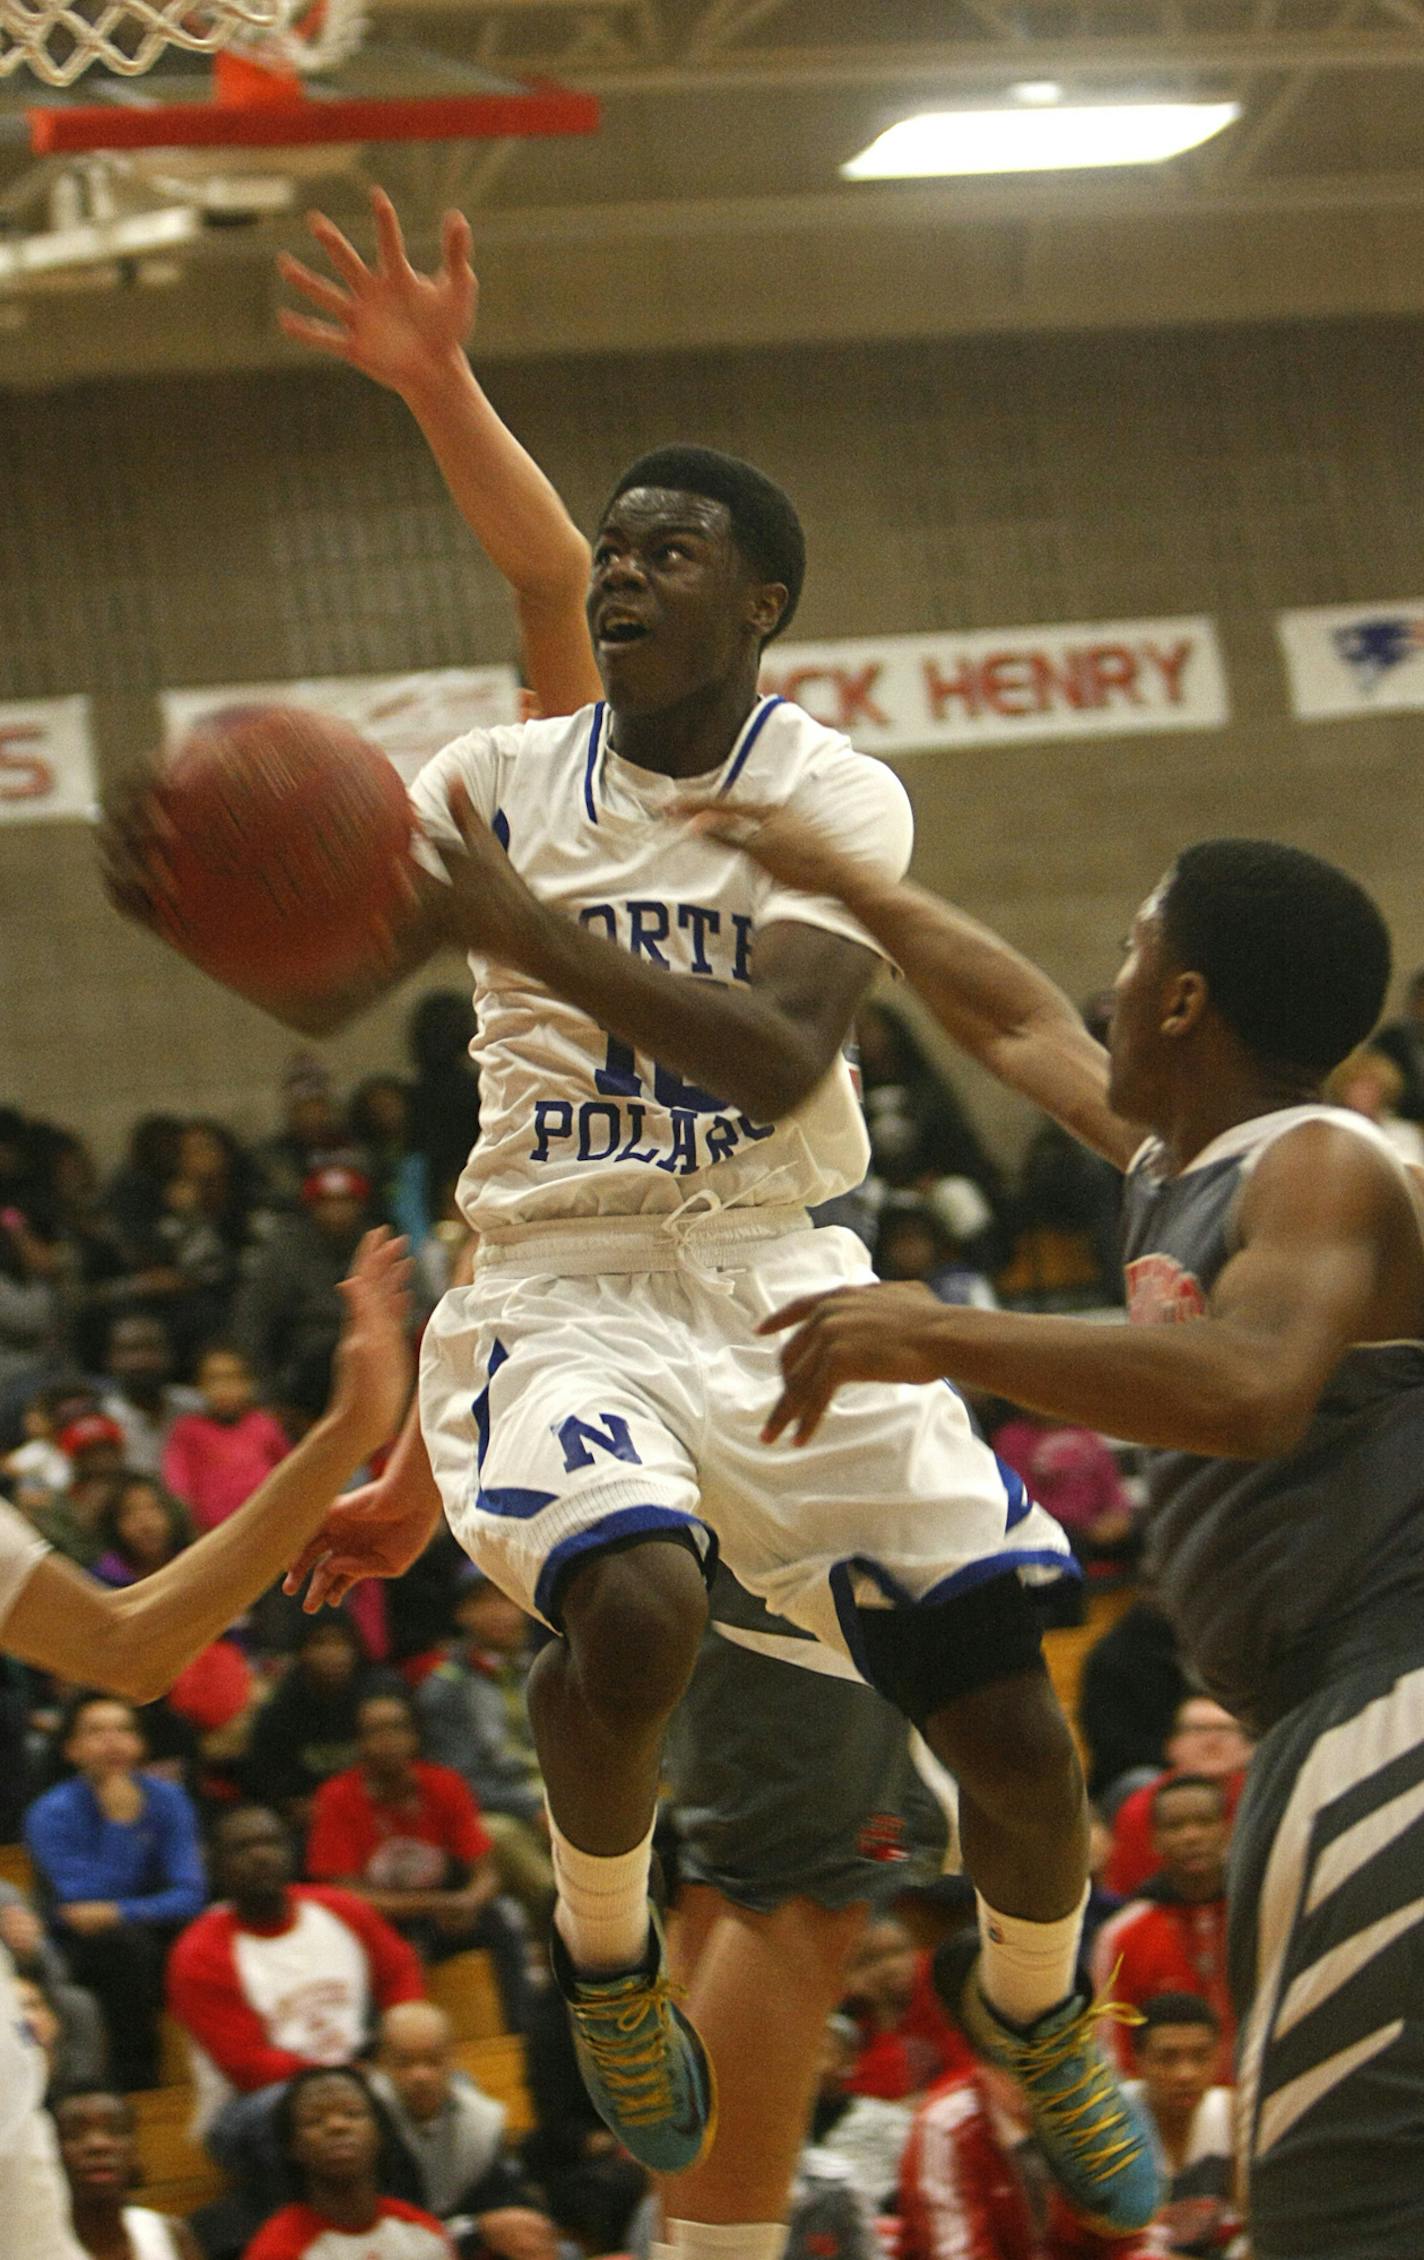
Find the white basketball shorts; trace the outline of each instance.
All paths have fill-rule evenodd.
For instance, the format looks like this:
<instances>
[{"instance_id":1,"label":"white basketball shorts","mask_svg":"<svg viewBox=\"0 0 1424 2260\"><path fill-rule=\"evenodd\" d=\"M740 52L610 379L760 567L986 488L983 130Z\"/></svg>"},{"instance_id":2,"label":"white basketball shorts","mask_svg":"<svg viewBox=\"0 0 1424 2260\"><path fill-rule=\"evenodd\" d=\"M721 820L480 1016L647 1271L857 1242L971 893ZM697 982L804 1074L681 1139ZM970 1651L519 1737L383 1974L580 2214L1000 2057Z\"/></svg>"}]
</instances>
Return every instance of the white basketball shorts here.
<instances>
[{"instance_id":1,"label":"white basketball shorts","mask_svg":"<svg viewBox=\"0 0 1424 2260\"><path fill-rule=\"evenodd\" d=\"M471 1559L518 1604L557 1628L559 1583L582 1555L640 1535L687 1531L706 1559L716 1554L767 1606L859 1664L856 1608L939 1603L1007 1571L1037 1583L1073 1570L1066 1536L974 1433L962 1401L948 1386L856 1384L841 1391L809 1445L762 1444L759 1432L780 1391L779 1338L757 1336L758 1321L798 1296L874 1280L859 1241L847 1230L814 1230L801 1210L699 1217L682 1232L638 1218L591 1218L481 1243L475 1284L447 1294L426 1330L420 1384L423 1429L450 1525Z\"/></svg>"}]
</instances>

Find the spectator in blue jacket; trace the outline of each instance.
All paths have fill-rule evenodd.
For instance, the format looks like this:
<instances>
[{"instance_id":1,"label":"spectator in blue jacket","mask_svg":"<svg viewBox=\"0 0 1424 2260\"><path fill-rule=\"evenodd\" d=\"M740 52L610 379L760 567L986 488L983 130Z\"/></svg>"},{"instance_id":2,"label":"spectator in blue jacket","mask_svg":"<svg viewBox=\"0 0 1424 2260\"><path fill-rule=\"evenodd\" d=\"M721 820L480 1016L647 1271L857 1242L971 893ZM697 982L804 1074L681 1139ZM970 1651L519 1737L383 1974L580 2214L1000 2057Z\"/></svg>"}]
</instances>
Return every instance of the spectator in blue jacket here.
<instances>
[{"instance_id":1,"label":"spectator in blue jacket","mask_svg":"<svg viewBox=\"0 0 1424 2260\"><path fill-rule=\"evenodd\" d=\"M196 1812L184 1789L140 1768L145 1748L130 1704L91 1693L77 1697L66 1716L61 1745L74 1774L35 1801L25 1819L25 1839L46 1896L49 1920L75 1979L97 1995L107 2023L114 2083L126 2090L156 2085L164 1964L174 1934L200 1912L207 1898Z\"/></svg>"}]
</instances>

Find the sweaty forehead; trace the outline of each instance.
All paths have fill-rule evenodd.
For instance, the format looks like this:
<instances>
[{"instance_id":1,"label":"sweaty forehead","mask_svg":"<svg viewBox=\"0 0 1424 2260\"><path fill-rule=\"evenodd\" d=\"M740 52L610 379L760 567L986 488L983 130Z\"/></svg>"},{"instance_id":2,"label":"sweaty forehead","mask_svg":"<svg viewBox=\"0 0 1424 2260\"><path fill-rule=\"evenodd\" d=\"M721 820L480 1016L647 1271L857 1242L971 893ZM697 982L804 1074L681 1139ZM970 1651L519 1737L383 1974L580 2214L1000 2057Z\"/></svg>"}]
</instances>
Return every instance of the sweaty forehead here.
<instances>
[{"instance_id":1,"label":"sweaty forehead","mask_svg":"<svg viewBox=\"0 0 1424 2260\"><path fill-rule=\"evenodd\" d=\"M726 504L709 497L686 491L652 487L634 487L617 496L606 511L599 532L616 531L639 535L676 529L695 531L713 537L730 534L731 516Z\"/></svg>"}]
</instances>

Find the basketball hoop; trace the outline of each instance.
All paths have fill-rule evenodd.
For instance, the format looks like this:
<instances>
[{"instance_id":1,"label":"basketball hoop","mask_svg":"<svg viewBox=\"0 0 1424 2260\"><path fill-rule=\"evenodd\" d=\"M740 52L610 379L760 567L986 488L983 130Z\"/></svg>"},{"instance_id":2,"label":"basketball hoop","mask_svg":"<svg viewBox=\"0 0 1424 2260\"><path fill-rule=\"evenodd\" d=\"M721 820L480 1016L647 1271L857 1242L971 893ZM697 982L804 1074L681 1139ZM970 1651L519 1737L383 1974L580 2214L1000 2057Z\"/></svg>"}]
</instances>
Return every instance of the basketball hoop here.
<instances>
[{"instance_id":1,"label":"basketball hoop","mask_svg":"<svg viewBox=\"0 0 1424 2260\"><path fill-rule=\"evenodd\" d=\"M338 67L359 47L365 28L366 0L329 0L313 9L310 0L0 0L0 78L25 67L46 84L66 88L93 64L127 78L147 73L170 46L196 54L215 54L239 46L258 62L285 71L319 71Z\"/></svg>"}]
</instances>

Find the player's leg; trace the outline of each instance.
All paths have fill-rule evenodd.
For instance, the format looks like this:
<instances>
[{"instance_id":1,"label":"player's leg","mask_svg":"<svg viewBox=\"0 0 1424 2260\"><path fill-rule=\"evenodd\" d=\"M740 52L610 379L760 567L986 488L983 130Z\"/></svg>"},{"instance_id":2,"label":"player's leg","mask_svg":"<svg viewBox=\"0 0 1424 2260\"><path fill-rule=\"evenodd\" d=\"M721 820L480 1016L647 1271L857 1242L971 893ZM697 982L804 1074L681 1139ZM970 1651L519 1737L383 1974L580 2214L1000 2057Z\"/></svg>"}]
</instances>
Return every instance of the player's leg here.
<instances>
[{"instance_id":1,"label":"player's leg","mask_svg":"<svg viewBox=\"0 0 1424 2260\"><path fill-rule=\"evenodd\" d=\"M1078 1917L1087 1887L1089 1814L1084 1780L1072 1735L1046 1672L1035 1610L1017 1575L1007 1571L939 1604L912 1609L862 1609L858 1635L871 1677L916 1723L959 1787L961 1853L982 1901L1000 1916L1047 1926ZM998 1986L986 1985L997 2007L1025 2022L1069 1992L1076 1963L1076 1923L1054 1965L1016 1987L1011 1965L996 1972ZM986 1940L986 1980L995 1949L992 1937Z\"/></svg>"},{"instance_id":2,"label":"player's leg","mask_svg":"<svg viewBox=\"0 0 1424 2260\"><path fill-rule=\"evenodd\" d=\"M677 2170L698 2156L714 2117L710 2070L697 2036L671 1996L660 1929L648 1900L652 1834L665 1726L690 1677L707 1613L703 1556L710 1542L697 1519L693 1469L674 1429L693 1415L622 1376L603 1345L620 1338L650 1372L665 1364L605 1279L523 1279L512 1298L500 1286L447 1296L429 1326L422 1357L422 1422L454 1533L496 1583L559 1634L541 1654L529 1682L530 1718L547 1794L557 1897L553 1946L554 1973L569 2005L581 2067L595 2105L626 2146L653 2170Z\"/></svg>"},{"instance_id":3,"label":"player's leg","mask_svg":"<svg viewBox=\"0 0 1424 2260\"><path fill-rule=\"evenodd\" d=\"M755 1435L725 1416L717 1426L711 1473L720 1496L708 1498L730 1567L747 1586L826 1642L840 1641L869 1681L915 1724L960 1786L961 1855L979 1898L981 1944L960 1990L972 2039L1021 2079L1048 2159L1073 2204L1114 2232L1140 2228L1156 2209L1157 2179L1147 2130L1097 2044L1094 2006L1076 1971L1088 1882L1087 1799L1072 1739L1045 1673L1034 1611L1020 1580L1061 1574L1073 1566L1065 1537L974 1434L963 1405L950 1389L908 1390L868 1385L842 1394L806 1446L756 1456ZM759 1319L770 1305L865 1270L859 1250L829 1231L760 1252L756 1271L738 1277L737 1300Z\"/></svg>"},{"instance_id":4,"label":"player's leg","mask_svg":"<svg viewBox=\"0 0 1424 2260\"><path fill-rule=\"evenodd\" d=\"M688 1985L687 2004L718 2071L719 2117L716 2140L694 2170L662 2184L665 2248L680 2260L720 2260L735 2235L736 2259L780 2252L796 2164L807 2135L827 2019L845 1994L845 1972L872 1900L942 1869L946 1824L923 1790L909 1756L904 1724L890 1706L782 1620L772 1617L720 1570L712 1589L713 1625L670 1738L666 1766L679 1815L682 1885L671 1935L674 1966ZM787 1659L797 1653L831 1669L808 1669ZM747 1636L765 1643L761 1650L738 1644Z\"/></svg>"},{"instance_id":5,"label":"player's leg","mask_svg":"<svg viewBox=\"0 0 1424 2260\"><path fill-rule=\"evenodd\" d=\"M1424 1660L1415 1636L1412 1656L1341 1674L1270 1730L1255 1753L1235 1827L1228 1887L1231 1979L1238 2020L1239 2128L1248 2181L1250 2245L1259 2260L1413 2260L1421 2248L1420 2154L1424 2139L1424 1767Z\"/></svg>"},{"instance_id":6,"label":"player's leg","mask_svg":"<svg viewBox=\"0 0 1424 2260\"><path fill-rule=\"evenodd\" d=\"M1079 1964L1082 1919L1088 1893L1088 1818L1084 1785L1074 1743L1043 1666L1033 1605L1015 1575L1005 1573L942 1601L858 1611L857 1639L873 1682L913 1720L959 1785L960 1850L978 1902L978 1938L941 1956L936 1976L977 2048L1016 2076L1031 2107L1037 2137L1055 2177L1078 2211L1114 2235L1143 2227L1157 2207L1158 2179L1149 2132L1097 2038L1098 2010Z\"/></svg>"},{"instance_id":7,"label":"player's leg","mask_svg":"<svg viewBox=\"0 0 1424 2260\"><path fill-rule=\"evenodd\" d=\"M773 2231L784 2230L790 2184L809 2127L827 2021L844 1995L846 1969L867 1917L867 1902L830 1909L803 1895L766 1912L740 1907L705 1886L693 1885L689 1914L700 1935L690 1966L683 1961L692 1940L674 1931L674 1966L687 1969L687 2005L718 2074L719 2116L716 2140L696 2167L661 2186L670 2251L689 2256L697 2252L697 2225L764 2226L769 2258L781 2249Z\"/></svg>"}]
</instances>

